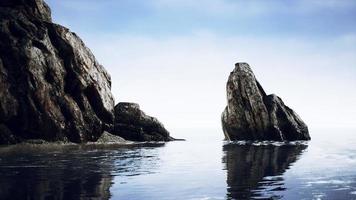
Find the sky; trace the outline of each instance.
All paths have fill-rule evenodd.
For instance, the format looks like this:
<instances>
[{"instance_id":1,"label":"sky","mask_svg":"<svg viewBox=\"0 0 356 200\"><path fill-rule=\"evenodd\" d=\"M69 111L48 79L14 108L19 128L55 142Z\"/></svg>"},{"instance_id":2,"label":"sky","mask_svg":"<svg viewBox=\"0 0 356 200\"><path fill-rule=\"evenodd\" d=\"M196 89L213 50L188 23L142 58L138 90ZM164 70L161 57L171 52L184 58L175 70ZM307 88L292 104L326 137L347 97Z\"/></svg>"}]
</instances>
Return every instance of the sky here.
<instances>
[{"instance_id":1,"label":"sky","mask_svg":"<svg viewBox=\"0 0 356 200\"><path fill-rule=\"evenodd\" d=\"M310 128L333 128L356 127L356 0L350 0L249 0L208 0L202 1L180 0L46 0L51 8L54 22L66 26L79 35L112 77L112 90L116 102L137 102L147 114L157 117L171 131L180 128L221 128L220 116L226 104L226 84L229 74L233 69L236 62L248 62L267 93L274 93L281 97L286 104L298 113Z\"/></svg>"}]
</instances>

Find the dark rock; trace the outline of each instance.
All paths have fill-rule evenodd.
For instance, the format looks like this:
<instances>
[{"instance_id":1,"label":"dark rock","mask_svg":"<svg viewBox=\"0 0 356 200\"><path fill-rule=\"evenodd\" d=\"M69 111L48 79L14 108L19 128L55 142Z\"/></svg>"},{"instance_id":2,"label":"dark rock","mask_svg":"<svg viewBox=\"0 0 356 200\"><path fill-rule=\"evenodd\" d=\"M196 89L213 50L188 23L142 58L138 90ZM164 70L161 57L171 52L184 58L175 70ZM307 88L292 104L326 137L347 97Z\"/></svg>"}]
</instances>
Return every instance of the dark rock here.
<instances>
[{"instance_id":1,"label":"dark rock","mask_svg":"<svg viewBox=\"0 0 356 200\"><path fill-rule=\"evenodd\" d=\"M7 127L8 126L6 126L2 124L0 124L0 144L14 144L20 141L17 140L17 139Z\"/></svg>"},{"instance_id":2,"label":"dark rock","mask_svg":"<svg viewBox=\"0 0 356 200\"><path fill-rule=\"evenodd\" d=\"M291 140L310 140L307 126L293 110L286 106L280 98L275 95L266 95L262 87L256 79L252 71L247 63L237 63L234 70L230 74L227 84L227 96L228 104L223 113L222 114L222 123L223 129L226 139L231 140L274 140L278 141Z\"/></svg>"},{"instance_id":3,"label":"dark rock","mask_svg":"<svg viewBox=\"0 0 356 200\"><path fill-rule=\"evenodd\" d=\"M155 118L147 115L142 111L140 109L139 105L134 103L120 103L115 106L115 116L114 129L113 134L117 135L127 140L138 141L168 141L175 140L169 136L169 133L159 121Z\"/></svg>"},{"instance_id":4,"label":"dark rock","mask_svg":"<svg viewBox=\"0 0 356 200\"><path fill-rule=\"evenodd\" d=\"M117 118L114 125L114 100L110 90L111 86L110 76L98 62L90 51L76 34L71 32L66 28L51 22L51 15L50 8L41 0L1 0L0 5L0 139L0 144L11 144L23 141L61 141L78 143L98 140L104 131L114 132L120 136L125 136L125 139L140 141L168 141L173 139L157 119L147 116L135 104L119 104L115 109ZM105 134L104 139L116 138Z\"/></svg>"},{"instance_id":5,"label":"dark rock","mask_svg":"<svg viewBox=\"0 0 356 200\"><path fill-rule=\"evenodd\" d=\"M223 159L227 172L227 199L281 199L279 198L273 198L273 193L264 192L264 195L272 195L270 196L262 196L265 198L260 198L261 190L266 191L278 191L285 190L283 183L285 182L281 177L289 168L292 165L298 160L307 148L307 145L281 145L283 146L265 145L258 146L252 145L244 145L228 144L223 147L224 155Z\"/></svg>"},{"instance_id":6,"label":"dark rock","mask_svg":"<svg viewBox=\"0 0 356 200\"><path fill-rule=\"evenodd\" d=\"M95 141L100 137L104 130L113 125L114 100L110 90L111 86L110 76L98 62L90 51L76 34L71 32L66 28L51 22L50 8L41 0L0 0L0 7L0 132L0 144L14 143L27 139L43 139L47 141L68 140L72 142L78 142Z\"/></svg>"},{"instance_id":7,"label":"dark rock","mask_svg":"<svg viewBox=\"0 0 356 200\"><path fill-rule=\"evenodd\" d=\"M2 7L6 9L11 9L14 11L12 12L17 12L22 15L26 15L38 19L46 21L51 22L51 11L47 4L42 1L44 0L1 0L0 3L0 7Z\"/></svg>"},{"instance_id":8,"label":"dark rock","mask_svg":"<svg viewBox=\"0 0 356 200\"><path fill-rule=\"evenodd\" d=\"M130 142L126 140L121 137L116 135L112 135L111 133L104 131L100 138L93 144L129 144L134 142Z\"/></svg>"}]
</instances>

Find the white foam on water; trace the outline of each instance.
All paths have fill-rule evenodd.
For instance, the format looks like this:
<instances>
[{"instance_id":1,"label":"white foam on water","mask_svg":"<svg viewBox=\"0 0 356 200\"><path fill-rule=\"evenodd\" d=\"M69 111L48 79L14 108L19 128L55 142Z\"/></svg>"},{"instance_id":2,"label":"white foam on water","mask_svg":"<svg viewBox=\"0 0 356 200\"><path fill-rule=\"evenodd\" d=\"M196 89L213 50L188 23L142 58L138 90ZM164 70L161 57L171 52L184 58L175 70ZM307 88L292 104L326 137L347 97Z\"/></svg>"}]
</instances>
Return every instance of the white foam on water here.
<instances>
[{"instance_id":1,"label":"white foam on water","mask_svg":"<svg viewBox=\"0 0 356 200\"><path fill-rule=\"evenodd\" d=\"M193 200L222 200L225 198L219 197L198 197L196 198L191 199Z\"/></svg>"},{"instance_id":2,"label":"white foam on water","mask_svg":"<svg viewBox=\"0 0 356 200\"><path fill-rule=\"evenodd\" d=\"M351 181L335 180L319 180L315 181L311 181L307 183L310 184L326 184L341 185L353 183Z\"/></svg>"},{"instance_id":3,"label":"white foam on water","mask_svg":"<svg viewBox=\"0 0 356 200\"><path fill-rule=\"evenodd\" d=\"M261 146L277 146L290 145L294 146L299 145L306 145L309 143L306 141L290 141L292 142L284 141L252 141L242 140L240 141L227 141L223 143L226 144L243 145Z\"/></svg>"}]
</instances>

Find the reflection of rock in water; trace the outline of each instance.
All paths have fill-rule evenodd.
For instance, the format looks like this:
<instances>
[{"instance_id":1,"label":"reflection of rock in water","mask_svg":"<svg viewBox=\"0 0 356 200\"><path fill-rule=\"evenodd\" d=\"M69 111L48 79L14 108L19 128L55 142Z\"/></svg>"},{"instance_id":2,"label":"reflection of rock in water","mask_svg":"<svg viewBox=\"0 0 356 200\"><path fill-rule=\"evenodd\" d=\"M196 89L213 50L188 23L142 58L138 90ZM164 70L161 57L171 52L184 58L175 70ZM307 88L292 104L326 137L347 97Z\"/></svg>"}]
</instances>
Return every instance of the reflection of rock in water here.
<instances>
[{"instance_id":1,"label":"reflection of rock in water","mask_svg":"<svg viewBox=\"0 0 356 200\"><path fill-rule=\"evenodd\" d=\"M99 199L111 199L110 188L113 183L113 176L127 176L151 172L146 165L149 159L151 161L157 158L155 148L145 148L101 149L84 149L84 151L78 146L74 147L67 147L60 149L41 150L35 149L15 149L5 152L0 151L0 199ZM148 153L153 154L150 158L146 158ZM155 146L161 146L160 143Z\"/></svg>"},{"instance_id":2,"label":"reflection of rock in water","mask_svg":"<svg viewBox=\"0 0 356 200\"><path fill-rule=\"evenodd\" d=\"M295 162L307 146L305 145L294 145L274 146L270 145L266 146L240 145L229 144L229 145L224 146L225 157L224 155L223 161L226 165L227 173L227 185L228 183L227 195L229 199L247 199L255 197L278 198L276 191L284 190L283 185L283 178L279 176L283 174L288 169L291 164Z\"/></svg>"}]
</instances>

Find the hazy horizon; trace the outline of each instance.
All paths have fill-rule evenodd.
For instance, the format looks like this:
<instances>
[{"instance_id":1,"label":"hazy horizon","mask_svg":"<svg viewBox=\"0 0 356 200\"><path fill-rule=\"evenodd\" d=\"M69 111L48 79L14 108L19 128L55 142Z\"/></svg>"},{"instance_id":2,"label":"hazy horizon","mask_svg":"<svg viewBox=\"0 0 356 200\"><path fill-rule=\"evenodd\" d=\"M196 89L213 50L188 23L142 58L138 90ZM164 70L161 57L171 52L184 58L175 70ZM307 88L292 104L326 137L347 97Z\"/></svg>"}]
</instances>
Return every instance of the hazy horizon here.
<instances>
[{"instance_id":1,"label":"hazy horizon","mask_svg":"<svg viewBox=\"0 0 356 200\"><path fill-rule=\"evenodd\" d=\"M102 0L6 0L0 4L1 25L0 92L0 133L0 199L98 199L163 200L286 199L290 200L311 199L329 200L338 199L356 199L356 0L247 0ZM248 63L266 93L278 95L298 116L274 98L264 100L266 111L256 99L261 92L260 87L240 84L252 81L243 64L238 67L241 76L232 76L239 86L228 85L230 112L224 112L222 123L221 116L227 104L226 83L237 62ZM146 114L157 118L163 125L124 104L116 108L114 124L109 125L113 118L108 113L113 103L111 91L116 102L136 102ZM111 77L112 86L109 92L107 73L93 59L92 52ZM92 53L88 51L77 37L60 27L56 23L66 27L80 37ZM230 94L235 91L245 93L256 91L256 95ZM41 1L46 1L52 11L52 23L49 18L48 7Z\"/></svg>"},{"instance_id":2,"label":"hazy horizon","mask_svg":"<svg viewBox=\"0 0 356 200\"><path fill-rule=\"evenodd\" d=\"M139 103L143 111L158 118L168 130L184 127L220 127L220 114L226 105L226 81L236 62L246 62L250 64L257 78L268 94L274 93L281 97L285 103L299 114L309 127L355 127L354 117L356 113L356 1L344 0L308 1L304 0L291 2L277 1L250 1L208 0L203 4L185 0L137 0L133 1L125 0L120 1L108 0L103 2L78 0L47 1L51 8L54 22L65 26L77 33L111 75L112 81L112 91L115 97L116 103L126 101Z\"/></svg>"}]
</instances>

